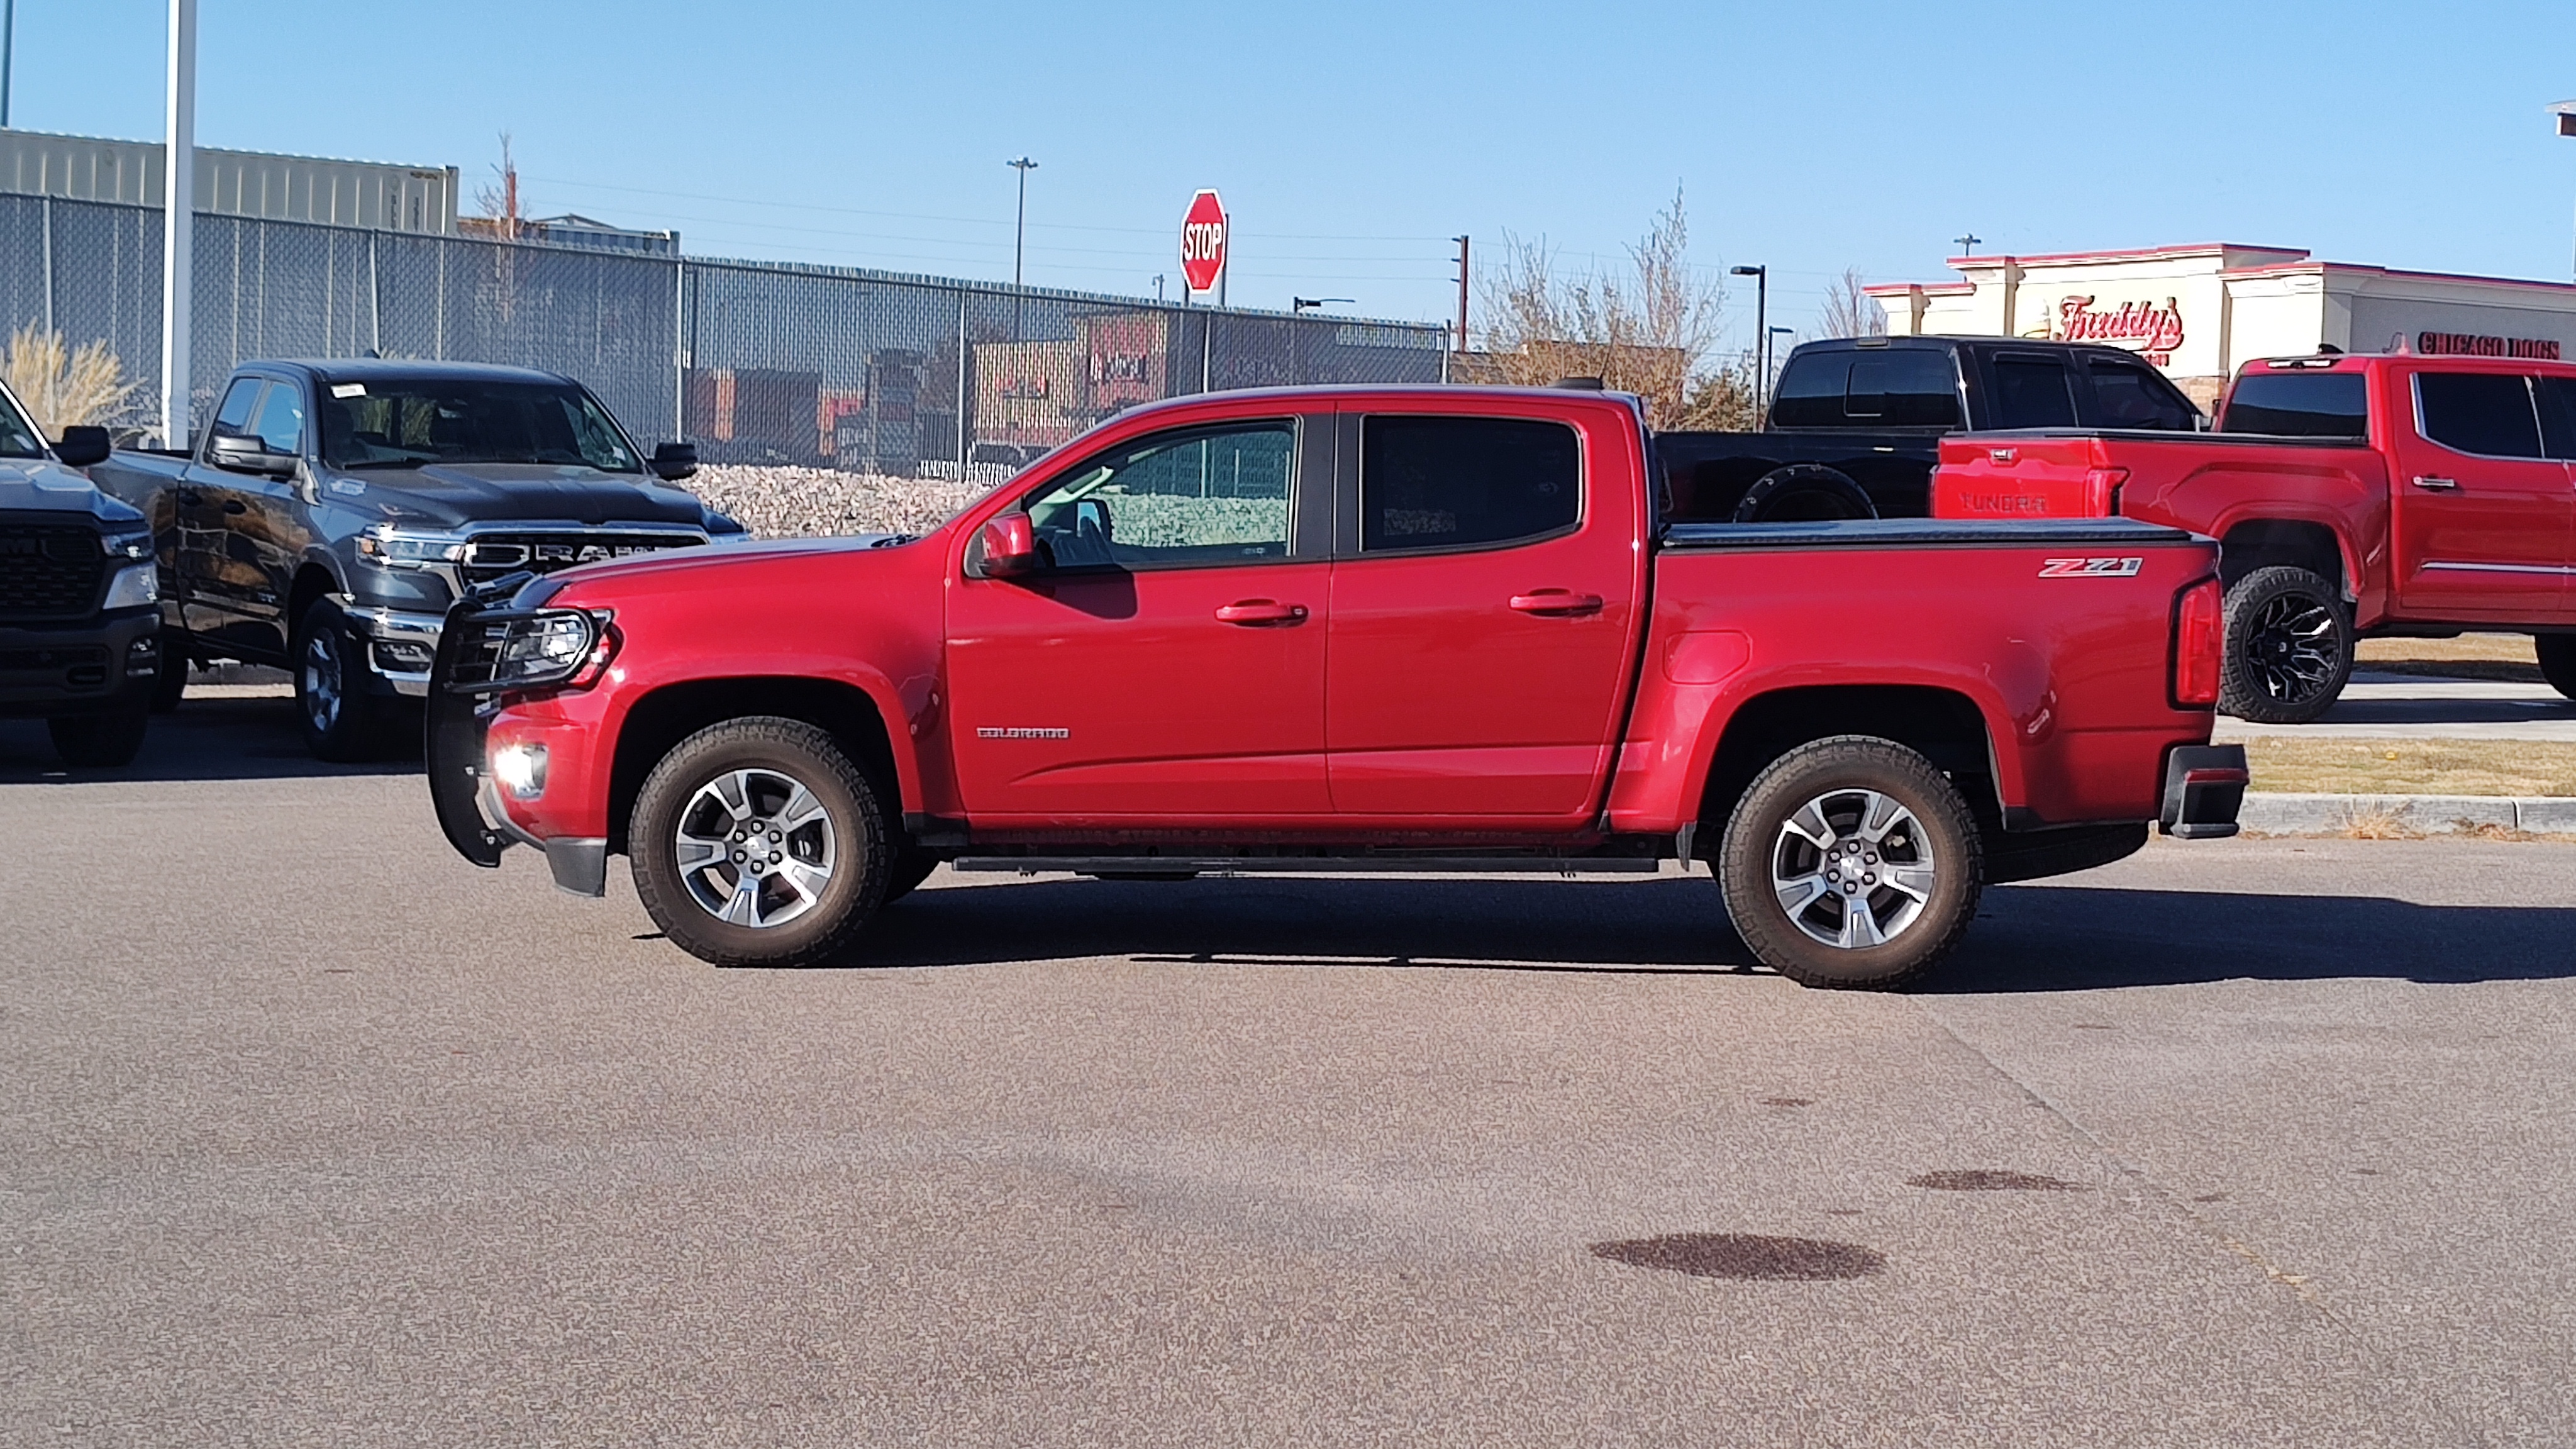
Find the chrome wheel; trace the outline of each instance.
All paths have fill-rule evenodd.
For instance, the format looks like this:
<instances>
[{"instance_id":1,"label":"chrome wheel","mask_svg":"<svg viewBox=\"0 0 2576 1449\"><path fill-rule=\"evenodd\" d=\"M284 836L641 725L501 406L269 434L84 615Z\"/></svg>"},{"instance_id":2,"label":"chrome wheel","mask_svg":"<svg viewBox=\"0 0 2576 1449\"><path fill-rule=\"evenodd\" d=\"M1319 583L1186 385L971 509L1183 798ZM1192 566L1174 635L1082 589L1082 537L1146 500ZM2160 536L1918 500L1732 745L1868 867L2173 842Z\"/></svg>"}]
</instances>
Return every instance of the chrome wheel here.
<instances>
[{"instance_id":1,"label":"chrome wheel","mask_svg":"<svg viewBox=\"0 0 2576 1449\"><path fill-rule=\"evenodd\" d=\"M681 811L675 832L673 861L690 896L705 913L727 924L757 929L781 926L812 910L832 880L838 863L836 838L824 803L803 783L777 769L747 768L725 772L699 787Z\"/></svg>"},{"instance_id":2,"label":"chrome wheel","mask_svg":"<svg viewBox=\"0 0 2576 1449\"><path fill-rule=\"evenodd\" d=\"M344 707L344 684L340 652L332 631L326 628L316 628L309 631L304 647L301 668L302 701L312 733L329 736L337 726Z\"/></svg>"},{"instance_id":3,"label":"chrome wheel","mask_svg":"<svg viewBox=\"0 0 2576 1449\"><path fill-rule=\"evenodd\" d=\"M2290 706L2306 702L2332 686L2340 659L2337 621L2331 606L2320 599L2289 593L2262 603L2246 634L2247 656L2268 698Z\"/></svg>"},{"instance_id":4,"label":"chrome wheel","mask_svg":"<svg viewBox=\"0 0 2576 1449\"><path fill-rule=\"evenodd\" d=\"M1783 820L1771 850L1771 885L1780 908L1803 934L1822 945L1849 950L1880 946L1909 930L1921 916L1936 887L1936 864L1929 840L1912 812L1890 795L1856 787L1819 794Z\"/></svg>"}]
</instances>

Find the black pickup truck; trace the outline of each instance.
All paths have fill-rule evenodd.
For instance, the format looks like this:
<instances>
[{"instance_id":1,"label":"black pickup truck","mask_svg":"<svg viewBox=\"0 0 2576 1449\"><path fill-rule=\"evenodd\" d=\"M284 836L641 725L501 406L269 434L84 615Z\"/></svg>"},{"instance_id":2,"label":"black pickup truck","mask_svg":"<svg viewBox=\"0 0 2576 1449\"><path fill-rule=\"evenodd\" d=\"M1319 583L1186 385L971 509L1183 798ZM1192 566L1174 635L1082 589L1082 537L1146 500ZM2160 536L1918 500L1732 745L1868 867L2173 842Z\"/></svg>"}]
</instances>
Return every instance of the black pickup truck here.
<instances>
[{"instance_id":1,"label":"black pickup truck","mask_svg":"<svg viewBox=\"0 0 2576 1449\"><path fill-rule=\"evenodd\" d=\"M1805 343L1792 351L1778 379L1766 429L1754 433L1676 432L1657 435L1673 520L1749 522L1928 516L1939 438L1950 431L2080 427L2193 431L2207 427L2204 416L2174 385L2134 353L2104 345L1993 337L1873 337Z\"/></svg>"},{"instance_id":2,"label":"black pickup truck","mask_svg":"<svg viewBox=\"0 0 2576 1449\"><path fill-rule=\"evenodd\" d=\"M371 360L253 362L237 369L191 452L119 451L89 470L98 487L142 511L157 539L167 669L228 658L290 669L307 746L324 759L364 758L416 715L403 702L425 694L445 612L470 586L506 575L744 537L741 526L670 483L695 473L694 447L664 442L647 458L603 405L576 381L549 373L493 365Z\"/></svg>"},{"instance_id":3,"label":"black pickup truck","mask_svg":"<svg viewBox=\"0 0 2576 1449\"><path fill-rule=\"evenodd\" d=\"M44 718L57 751L71 764L116 766L130 763L142 744L160 667L158 581L147 523L136 510L102 494L72 468L107 457L109 437L103 428L75 426L51 448L4 385L0 387L0 716Z\"/></svg>"}]
</instances>

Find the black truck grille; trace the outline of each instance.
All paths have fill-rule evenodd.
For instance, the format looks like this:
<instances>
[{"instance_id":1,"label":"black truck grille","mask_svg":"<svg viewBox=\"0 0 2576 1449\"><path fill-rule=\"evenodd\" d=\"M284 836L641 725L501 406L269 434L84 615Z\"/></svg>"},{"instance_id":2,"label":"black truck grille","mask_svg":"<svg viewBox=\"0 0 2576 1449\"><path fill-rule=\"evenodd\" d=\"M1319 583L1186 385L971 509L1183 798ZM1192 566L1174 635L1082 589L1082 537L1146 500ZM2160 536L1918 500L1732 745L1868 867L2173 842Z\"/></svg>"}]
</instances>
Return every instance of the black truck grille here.
<instances>
[{"instance_id":1,"label":"black truck grille","mask_svg":"<svg viewBox=\"0 0 2576 1449\"><path fill-rule=\"evenodd\" d=\"M96 530L78 525L0 523L0 620L38 620L85 617L93 611L107 562Z\"/></svg>"},{"instance_id":2,"label":"black truck grille","mask_svg":"<svg viewBox=\"0 0 2576 1449\"><path fill-rule=\"evenodd\" d=\"M523 570L544 574L577 564L609 560L702 543L693 536L655 533L626 533L606 530L581 532L480 534L467 546L461 569L468 585L492 580Z\"/></svg>"}]
</instances>

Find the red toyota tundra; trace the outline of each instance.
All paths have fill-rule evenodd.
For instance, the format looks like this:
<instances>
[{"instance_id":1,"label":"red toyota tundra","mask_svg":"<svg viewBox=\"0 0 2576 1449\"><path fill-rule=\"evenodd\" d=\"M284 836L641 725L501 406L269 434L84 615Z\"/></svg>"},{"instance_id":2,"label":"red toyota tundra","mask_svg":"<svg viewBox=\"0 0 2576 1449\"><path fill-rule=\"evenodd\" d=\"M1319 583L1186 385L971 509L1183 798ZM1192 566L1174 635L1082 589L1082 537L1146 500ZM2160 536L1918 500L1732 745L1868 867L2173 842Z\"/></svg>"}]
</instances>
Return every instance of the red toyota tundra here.
<instances>
[{"instance_id":1,"label":"red toyota tundra","mask_svg":"<svg viewBox=\"0 0 2576 1449\"><path fill-rule=\"evenodd\" d=\"M833 957L936 866L1133 878L1298 871L1655 871L1665 859L1711 865L1738 933L1760 958L1808 985L1882 988L1913 979L1957 944L1984 883L2084 869L2137 850L2154 821L2180 836L2229 835L2245 779L2241 749L2209 746L2219 661L2216 549L2203 537L2120 519L2005 528L1924 520L1662 525L1652 437L1633 398L1577 390L1307 389L1201 395L1119 414L928 535L788 541L570 569L459 603L442 637L429 729L432 794L451 842L482 866L515 841L542 848L559 887L600 895L610 854L627 854L642 903L677 945L717 964L794 964Z\"/></svg>"},{"instance_id":2,"label":"red toyota tundra","mask_svg":"<svg viewBox=\"0 0 2576 1449\"><path fill-rule=\"evenodd\" d=\"M2541 671L2560 693L2576 698L2576 364L2483 357L2335 354L2254 361L2239 371L2218 414L2217 436L2069 429L1953 436L1945 440L1933 490L1935 517L1970 520L2125 516L2216 536L2224 545L2226 659L2220 708L2247 719L2295 724L2319 717L2337 698L2349 675L2359 635L2452 636L2468 630L2534 634ZM2033 371L2024 387L2065 386Z\"/></svg>"}]
</instances>

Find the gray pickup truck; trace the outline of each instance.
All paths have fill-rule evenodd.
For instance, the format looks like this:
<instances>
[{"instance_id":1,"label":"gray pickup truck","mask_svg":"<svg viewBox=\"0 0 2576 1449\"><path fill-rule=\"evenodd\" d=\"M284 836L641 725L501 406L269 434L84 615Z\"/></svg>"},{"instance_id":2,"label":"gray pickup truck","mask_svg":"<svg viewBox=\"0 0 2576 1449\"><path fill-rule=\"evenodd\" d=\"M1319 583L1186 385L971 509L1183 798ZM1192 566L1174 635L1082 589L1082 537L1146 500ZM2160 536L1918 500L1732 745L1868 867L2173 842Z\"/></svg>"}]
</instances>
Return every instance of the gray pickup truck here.
<instances>
[{"instance_id":1,"label":"gray pickup truck","mask_svg":"<svg viewBox=\"0 0 2576 1449\"><path fill-rule=\"evenodd\" d=\"M108 435L101 427L68 427L61 442L50 447L14 397L0 385L0 716L45 718L56 750L72 764L115 766L130 763L141 746L160 669L158 583L149 528L140 512L101 493L73 469L108 456Z\"/></svg>"},{"instance_id":2,"label":"gray pickup truck","mask_svg":"<svg viewBox=\"0 0 2576 1449\"><path fill-rule=\"evenodd\" d=\"M425 694L445 612L469 587L515 573L744 538L740 525L671 483L695 473L694 446L664 442L648 458L590 391L560 375L502 366L366 359L245 363L228 382L213 418L189 452L120 450L90 470L100 488L141 510L156 534L168 667L230 659L290 669L307 746L322 759L363 759L418 715L405 701Z\"/></svg>"}]
</instances>

